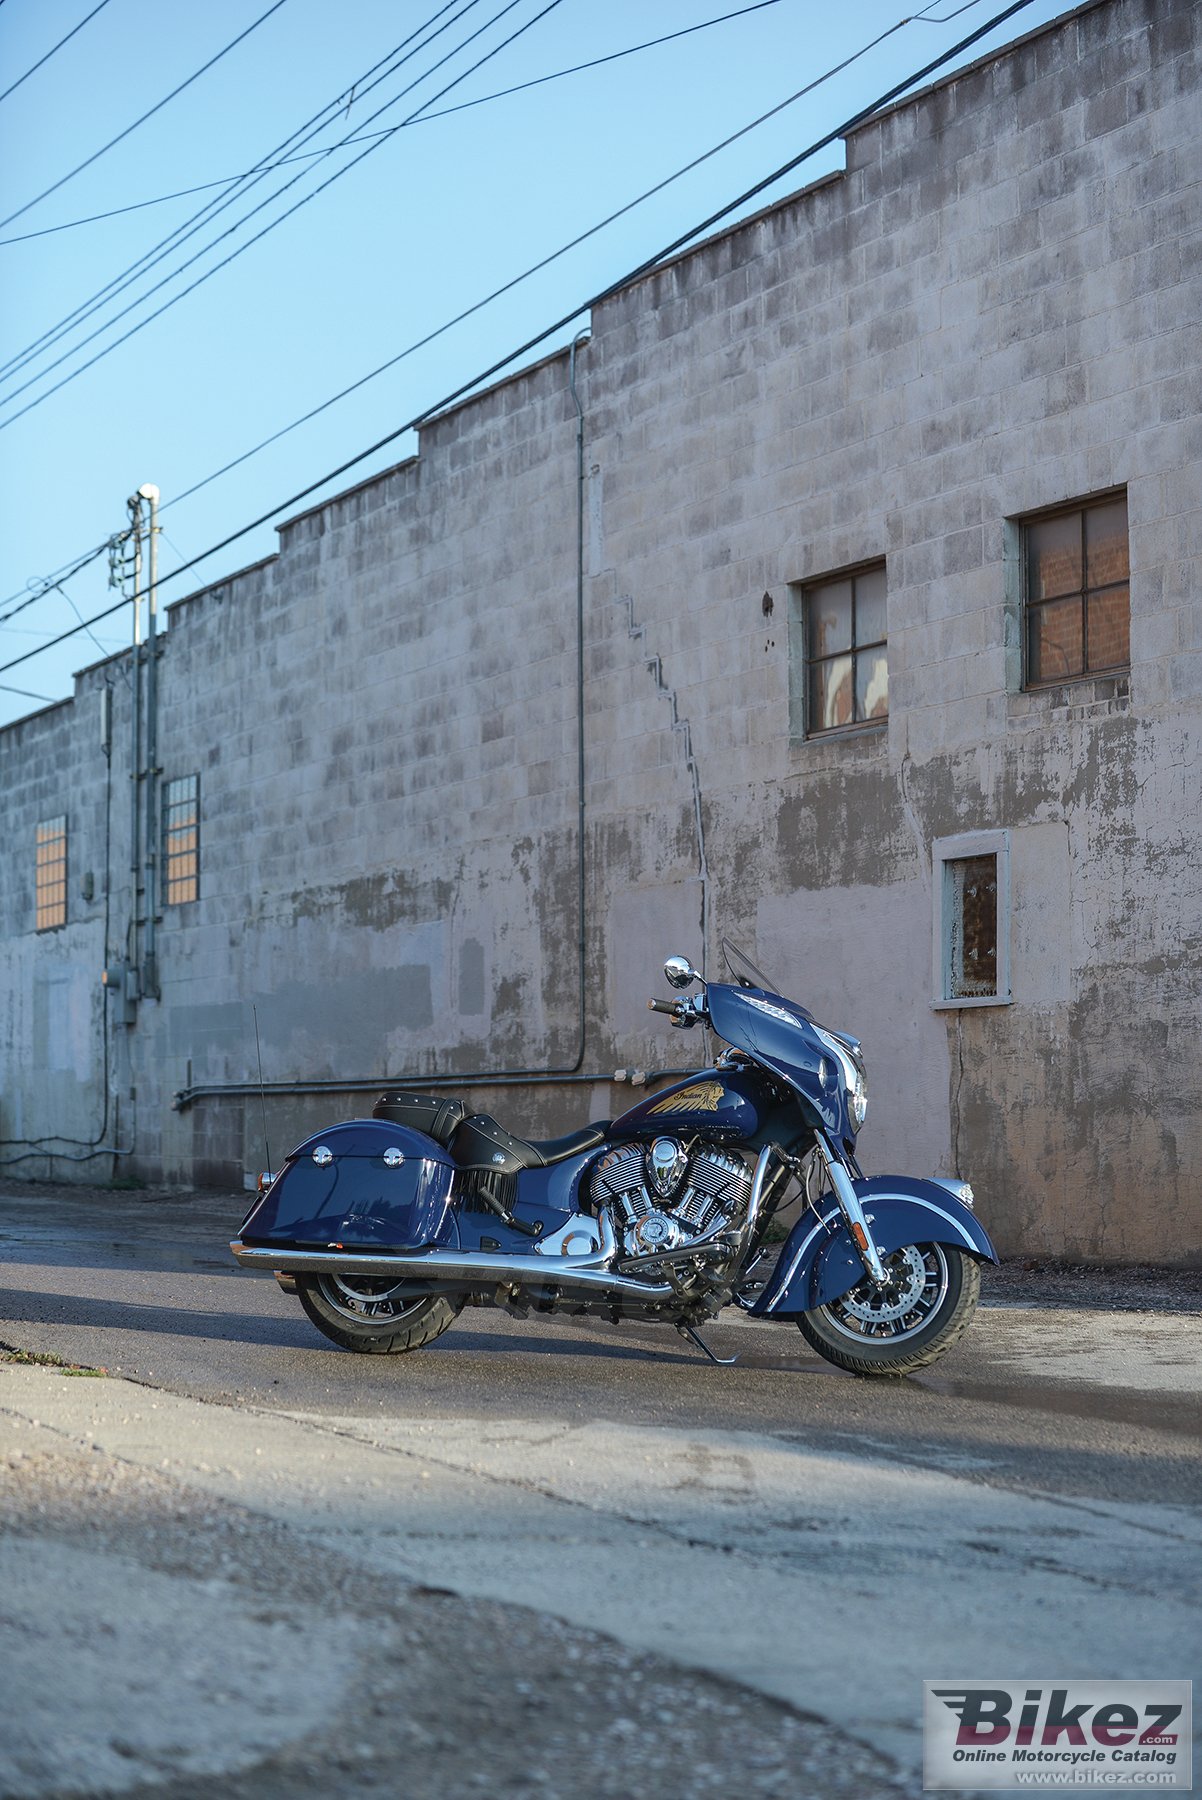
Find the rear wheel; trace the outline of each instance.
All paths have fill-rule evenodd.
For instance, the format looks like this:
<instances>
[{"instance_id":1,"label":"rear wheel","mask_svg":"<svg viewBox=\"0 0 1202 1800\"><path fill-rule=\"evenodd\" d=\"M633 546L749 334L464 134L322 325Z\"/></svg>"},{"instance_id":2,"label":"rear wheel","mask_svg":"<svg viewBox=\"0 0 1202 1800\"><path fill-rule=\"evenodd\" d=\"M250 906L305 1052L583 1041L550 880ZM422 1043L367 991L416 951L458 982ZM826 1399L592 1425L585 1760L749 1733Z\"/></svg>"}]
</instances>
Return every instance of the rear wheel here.
<instances>
[{"instance_id":1,"label":"rear wheel","mask_svg":"<svg viewBox=\"0 0 1202 1800\"><path fill-rule=\"evenodd\" d=\"M432 1341L452 1324L464 1304L443 1295L414 1295L403 1291L405 1284L386 1278L318 1274L297 1276L297 1295L309 1319L325 1336L344 1349L362 1353L391 1354L417 1349Z\"/></svg>"},{"instance_id":2,"label":"rear wheel","mask_svg":"<svg viewBox=\"0 0 1202 1800\"><path fill-rule=\"evenodd\" d=\"M866 1278L846 1295L801 1316L797 1325L807 1341L820 1355L838 1366L861 1375L905 1376L935 1361L964 1333L976 1309L981 1285L978 1262L949 1245L929 1244L905 1246L883 1257L888 1283L882 1290Z\"/></svg>"}]
</instances>

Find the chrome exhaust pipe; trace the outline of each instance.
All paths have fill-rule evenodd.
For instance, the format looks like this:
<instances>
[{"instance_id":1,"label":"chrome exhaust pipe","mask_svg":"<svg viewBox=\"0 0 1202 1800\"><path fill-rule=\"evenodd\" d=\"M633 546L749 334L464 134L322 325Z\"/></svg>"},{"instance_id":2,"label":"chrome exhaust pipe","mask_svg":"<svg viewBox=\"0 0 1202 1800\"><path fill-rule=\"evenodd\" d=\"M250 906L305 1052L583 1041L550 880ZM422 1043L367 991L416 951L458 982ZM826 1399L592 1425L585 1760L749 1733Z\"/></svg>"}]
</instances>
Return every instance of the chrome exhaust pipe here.
<instances>
[{"instance_id":1,"label":"chrome exhaust pipe","mask_svg":"<svg viewBox=\"0 0 1202 1800\"><path fill-rule=\"evenodd\" d=\"M534 1251L522 1254L447 1251L381 1252L294 1249L246 1245L237 1238L230 1243L231 1252L240 1266L283 1274L326 1273L465 1283L470 1286L490 1285L552 1286L620 1295L647 1303L674 1298L676 1292L670 1284L634 1281L610 1269L617 1245L610 1220L604 1216L599 1220L602 1241L599 1249L578 1255L543 1256Z\"/></svg>"}]
</instances>

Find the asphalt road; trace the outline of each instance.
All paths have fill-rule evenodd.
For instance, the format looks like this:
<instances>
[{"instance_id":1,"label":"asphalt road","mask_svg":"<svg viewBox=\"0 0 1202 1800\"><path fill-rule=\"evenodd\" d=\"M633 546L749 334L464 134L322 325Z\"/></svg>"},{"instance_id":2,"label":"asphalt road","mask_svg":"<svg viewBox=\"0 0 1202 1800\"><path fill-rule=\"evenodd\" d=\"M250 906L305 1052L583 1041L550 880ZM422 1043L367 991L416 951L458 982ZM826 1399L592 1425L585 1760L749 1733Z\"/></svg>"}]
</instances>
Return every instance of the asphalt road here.
<instances>
[{"instance_id":1,"label":"asphalt road","mask_svg":"<svg viewBox=\"0 0 1202 1800\"><path fill-rule=\"evenodd\" d=\"M716 1354L739 1356L734 1369L716 1369L666 1327L574 1319L516 1319L497 1311L470 1309L430 1349L411 1356L366 1359L345 1354L325 1341L272 1278L237 1269L225 1247L241 1221L241 1197L148 1201L133 1195L42 1201L0 1194L0 1340L205 1400L322 1414L421 1419L522 1415L576 1423L603 1419L680 1429L747 1430L841 1448L870 1441L874 1452L924 1466L963 1467L967 1457L992 1480L1081 1496L1189 1501L1198 1497L1200 1320L1109 1309L992 1305L987 1270L981 1311L965 1339L939 1365L905 1382L865 1382L840 1372L813 1353L791 1325L761 1325L731 1313L705 1332Z\"/></svg>"},{"instance_id":2,"label":"asphalt road","mask_svg":"<svg viewBox=\"0 0 1202 1800\"><path fill-rule=\"evenodd\" d=\"M934 1369L904 1382L861 1382L822 1363L791 1328L736 1319L710 1327L708 1341L737 1365L716 1369L663 1327L529 1319L471 1309L427 1351L395 1358L350 1357L325 1341L272 1279L237 1270L224 1247L240 1220L239 1198L27 1195L0 1196L0 1343L104 1369L122 1381L59 1384L58 1397L10 1382L13 1418L55 1430L64 1444L97 1443L125 1466L160 1470L208 1500L237 1503L334 1554L482 1601L513 1603L800 1708L891 1760L903 1787L917 1771L916 1683L924 1677L1189 1676L1198 1646L1201 1315L1106 1304L988 1303L964 1340Z\"/></svg>"}]
</instances>

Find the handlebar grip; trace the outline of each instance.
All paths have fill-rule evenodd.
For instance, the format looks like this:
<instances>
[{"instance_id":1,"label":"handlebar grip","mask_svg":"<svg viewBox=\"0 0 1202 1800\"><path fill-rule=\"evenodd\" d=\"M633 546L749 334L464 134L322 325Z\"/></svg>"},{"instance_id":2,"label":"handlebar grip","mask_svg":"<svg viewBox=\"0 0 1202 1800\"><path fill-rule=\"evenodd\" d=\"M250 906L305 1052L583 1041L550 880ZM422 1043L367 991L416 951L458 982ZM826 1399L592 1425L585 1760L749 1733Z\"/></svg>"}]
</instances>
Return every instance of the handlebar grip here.
<instances>
[{"instance_id":1,"label":"handlebar grip","mask_svg":"<svg viewBox=\"0 0 1202 1800\"><path fill-rule=\"evenodd\" d=\"M676 1015L679 1002L672 1002L655 999L649 999L648 1004L649 1010L674 1016Z\"/></svg>"}]
</instances>

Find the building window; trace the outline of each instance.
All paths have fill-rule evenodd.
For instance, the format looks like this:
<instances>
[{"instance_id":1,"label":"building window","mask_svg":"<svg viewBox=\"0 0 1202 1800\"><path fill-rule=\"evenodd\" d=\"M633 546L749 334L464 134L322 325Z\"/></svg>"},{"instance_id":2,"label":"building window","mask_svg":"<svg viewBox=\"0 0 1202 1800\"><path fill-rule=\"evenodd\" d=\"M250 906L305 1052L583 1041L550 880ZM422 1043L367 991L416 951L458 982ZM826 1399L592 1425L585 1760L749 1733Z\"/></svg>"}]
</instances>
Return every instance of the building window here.
<instances>
[{"instance_id":1,"label":"building window","mask_svg":"<svg viewBox=\"0 0 1202 1800\"><path fill-rule=\"evenodd\" d=\"M35 892L36 910L36 930L41 931L63 927L67 921L67 817L63 815L36 824Z\"/></svg>"},{"instance_id":2,"label":"building window","mask_svg":"<svg viewBox=\"0 0 1202 1800\"><path fill-rule=\"evenodd\" d=\"M1026 686L1039 687L1096 673L1125 669L1129 664L1129 562L1127 500L1123 493L1031 519L1024 523Z\"/></svg>"},{"instance_id":3,"label":"building window","mask_svg":"<svg viewBox=\"0 0 1202 1800\"><path fill-rule=\"evenodd\" d=\"M888 677L886 635L886 574L884 562L800 590L805 649L805 700L804 731L806 736L883 721L888 715Z\"/></svg>"},{"instance_id":4,"label":"building window","mask_svg":"<svg viewBox=\"0 0 1202 1800\"><path fill-rule=\"evenodd\" d=\"M936 840L933 847L934 891L934 1003L938 1008L1006 1004L1010 999L1009 938L1009 840L1006 831L989 831Z\"/></svg>"},{"instance_id":5,"label":"building window","mask_svg":"<svg viewBox=\"0 0 1202 1800\"><path fill-rule=\"evenodd\" d=\"M163 899L166 904L180 904L197 900L199 893L199 776L195 774L168 781L163 787Z\"/></svg>"}]
</instances>

